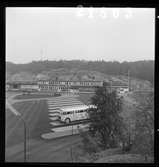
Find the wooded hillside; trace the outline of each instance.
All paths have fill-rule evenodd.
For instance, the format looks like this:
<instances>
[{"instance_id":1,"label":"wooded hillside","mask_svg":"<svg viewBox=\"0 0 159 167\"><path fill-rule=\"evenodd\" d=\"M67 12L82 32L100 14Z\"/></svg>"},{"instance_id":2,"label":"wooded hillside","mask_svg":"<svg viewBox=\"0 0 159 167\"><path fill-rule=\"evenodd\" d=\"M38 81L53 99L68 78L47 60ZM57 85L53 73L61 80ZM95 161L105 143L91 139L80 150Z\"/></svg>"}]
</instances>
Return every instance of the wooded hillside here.
<instances>
[{"instance_id":1,"label":"wooded hillside","mask_svg":"<svg viewBox=\"0 0 159 167\"><path fill-rule=\"evenodd\" d=\"M87 61L75 60L67 61L63 60L57 61L50 61L46 60L44 61L32 61L31 63L23 64L16 64L9 62L6 63L6 69L7 73L12 74L10 75L15 74L21 72L28 72L36 75L45 71L49 71L61 68L68 70L70 70L74 69L76 71L82 70L95 71L103 73L109 75L127 75L129 69L130 71L130 75L133 77L141 79L150 81L153 85L154 81L154 61L152 60L146 61L126 62L126 61L121 63L116 61L112 62L100 61Z\"/></svg>"}]
</instances>

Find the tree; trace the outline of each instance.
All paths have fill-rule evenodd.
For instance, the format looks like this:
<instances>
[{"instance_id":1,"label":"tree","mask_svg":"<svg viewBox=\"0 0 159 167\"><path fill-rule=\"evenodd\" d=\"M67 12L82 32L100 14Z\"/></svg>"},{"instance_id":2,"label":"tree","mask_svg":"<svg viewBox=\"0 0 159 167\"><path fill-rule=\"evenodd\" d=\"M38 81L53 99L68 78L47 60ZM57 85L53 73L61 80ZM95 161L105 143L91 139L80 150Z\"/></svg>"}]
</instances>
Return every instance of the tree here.
<instances>
[{"instance_id":1,"label":"tree","mask_svg":"<svg viewBox=\"0 0 159 167\"><path fill-rule=\"evenodd\" d=\"M154 151L154 93L149 93L145 96L142 95L138 96L138 99L139 103L136 107L136 111L135 114L136 118L135 129L135 139L133 145L133 152L138 153L145 155L145 156L150 155L152 156Z\"/></svg>"},{"instance_id":2,"label":"tree","mask_svg":"<svg viewBox=\"0 0 159 167\"><path fill-rule=\"evenodd\" d=\"M70 69L77 68L79 71L82 70L96 71L109 75L124 75L127 73L128 69L131 71L131 77L139 78L141 79L150 81L153 85L154 81L154 60L144 61L128 62L124 62L120 63L116 61L115 62L97 61L86 61L74 60L68 61L62 60L64 61L34 61L30 63L24 64L16 64L8 62L6 62L6 70L12 74L18 73L22 71L30 72L37 75L37 74L42 72L43 71L49 71L53 69L63 68L66 69Z\"/></svg>"},{"instance_id":3,"label":"tree","mask_svg":"<svg viewBox=\"0 0 159 167\"><path fill-rule=\"evenodd\" d=\"M11 76L11 80L14 81L31 81L35 80L36 76L35 78L35 75L29 72L22 71L22 72L17 73Z\"/></svg>"},{"instance_id":4,"label":"tree","mask_svg":"<svg viewBox=\"0 0 159 167\"><path fill-rule=\"evenodd\" d=\"M100 145L103 149L117 146L118 143L122 134L122 117L120 116L121 108L122 110L122 105L121 101L117 96L115 91L109 91L108 86L108 84L105 84L103 87L97 88L95 95L95 96L92 97L92 104L96 106L97 108L90 111L89 114L91 122L90 125L90 132L92 136L100 138L99 139Z\"/></svg>"},{"instance_id":5,"label":"tree","mask_svg":"<svg viewBox=\"0 0 159 167\"><path fill-rule=\"evenodd\" d=\"M92 154L90 153L95 153L99 151L100 151L100 149L98 145L98 142L96 141L97 139L92 137L88 132L84 132L81 130L80 129L80 134L82 138L82 143L83 143L82 147L83 145L83 150L87 153Z\"/></svg>"}]
</instances>

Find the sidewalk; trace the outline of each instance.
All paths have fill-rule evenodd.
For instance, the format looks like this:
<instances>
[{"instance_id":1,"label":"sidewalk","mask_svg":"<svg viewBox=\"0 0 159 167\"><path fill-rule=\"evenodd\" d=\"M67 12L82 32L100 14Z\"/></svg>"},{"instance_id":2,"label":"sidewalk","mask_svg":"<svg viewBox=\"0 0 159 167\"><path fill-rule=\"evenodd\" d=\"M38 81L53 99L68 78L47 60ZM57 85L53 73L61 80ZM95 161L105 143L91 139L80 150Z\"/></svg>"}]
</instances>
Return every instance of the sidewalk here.
<instances>
[{"instance_id":1,"label":"sidewalk","mask_svg":"<svg viewBox=\"0 0 159 167\"><path fill-rule=\"evenodd\" d=\"M65 128L64 130L63 127L59 128L55 128L54 131L55 132L46 133L41 135L42 138L45 139L53 139L66 136L72 135L79 134L79 129L81 129L84 131L87 131L86 124L83 128L82 126L79 128L78 126L80 125L74 125L73 129L72 131L72 126L67 127L67 129Z\"/></svg>"}]
</instances>

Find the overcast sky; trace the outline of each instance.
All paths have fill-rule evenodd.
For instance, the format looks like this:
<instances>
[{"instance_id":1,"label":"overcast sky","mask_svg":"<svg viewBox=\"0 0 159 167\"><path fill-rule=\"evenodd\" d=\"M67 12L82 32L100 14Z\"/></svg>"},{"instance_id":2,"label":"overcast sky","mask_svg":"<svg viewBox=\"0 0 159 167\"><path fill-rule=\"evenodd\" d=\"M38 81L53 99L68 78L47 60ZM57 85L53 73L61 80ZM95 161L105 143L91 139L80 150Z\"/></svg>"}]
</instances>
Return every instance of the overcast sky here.
<instances>
[{"instance_id":1,"label":"overcast sky","mask_svg":"<svg viewBox=\"0 0 159 167\"><path fill-rule=\"evenodd\" d=\"M149 60L154 59L155 19L155 9L150 9L132 8L128 9L120 8L119 11L114 11L114 8L93 8L93 17L91 17L88 8L81 8L83 16L79 16L79 8L14 8L8 7L6 10L6 61L10 61L16 63L27 63L32 61L45 60L70 60L74 59L89 60L100 60L102 59L106 61L126 61Z\"/></svg>"}]
</instances>

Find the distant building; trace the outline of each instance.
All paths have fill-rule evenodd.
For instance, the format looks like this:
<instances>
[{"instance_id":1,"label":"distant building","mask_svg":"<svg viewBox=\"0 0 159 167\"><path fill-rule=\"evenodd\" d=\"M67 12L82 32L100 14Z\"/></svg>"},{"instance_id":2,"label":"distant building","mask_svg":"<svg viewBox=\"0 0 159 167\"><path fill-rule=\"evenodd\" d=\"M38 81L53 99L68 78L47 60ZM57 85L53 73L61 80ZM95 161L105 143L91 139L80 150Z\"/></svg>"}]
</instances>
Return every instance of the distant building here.
<instances>
[{"instance_id":1,"label":"distant building","mask_svg":"<svg viewBox=\"0 0 159 167\"><path fill-rule=\"evenodd\" d=\"M30 81L17 81L7 82L6 85L6 89L9 90L22 90L20 91L27 90L35 90L45 92L68 92L72 93L87 92L94 92L96 88L101 87L106 84L105 83L104 81L72 81L48 80L44 79L46 80ZM120 90L121 88L126 89L128 88L128 85L119 83L110 83L112 84L107 85L110 90Z\"/></svg>"},{"instance_id":2,"label":"distant building","mask_svg":"<svg viewBox=\"0 0 159 167\"><path fill-rule=\"evenodd\" d=\"M49 91L62 92L66 91L70 92L87 91L94 91L94 88L98 87L103 85L103 82L101 81L63 81L51 80L43 81L45 80L40 80L39 82L38 80L39 90L42 91Z\"/></svg>"},{"instance_id":3,"label":"distant building","mask_svg":"<svg viewBox=\"0 0 159 167\"><path fill-rule=\"evenodd\" d=\"M36 81L14 81L10 82L7 82L6 85L7 89L10 90L23 90L21 91L26 90L37 90L38 91L39 90L39 86L38 86Z\"/></svg>"}]
</instances>

